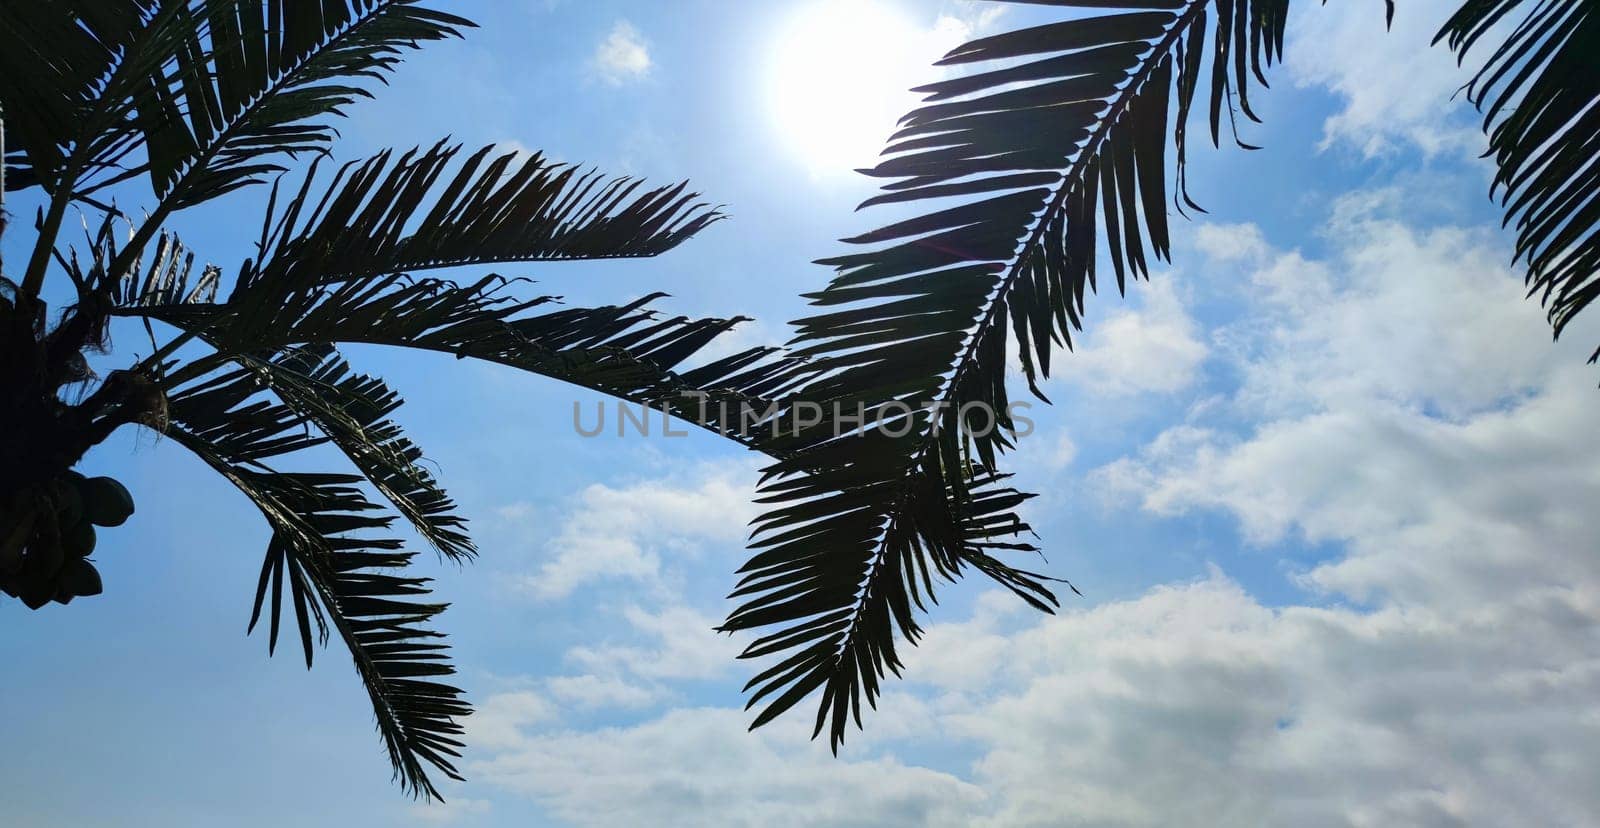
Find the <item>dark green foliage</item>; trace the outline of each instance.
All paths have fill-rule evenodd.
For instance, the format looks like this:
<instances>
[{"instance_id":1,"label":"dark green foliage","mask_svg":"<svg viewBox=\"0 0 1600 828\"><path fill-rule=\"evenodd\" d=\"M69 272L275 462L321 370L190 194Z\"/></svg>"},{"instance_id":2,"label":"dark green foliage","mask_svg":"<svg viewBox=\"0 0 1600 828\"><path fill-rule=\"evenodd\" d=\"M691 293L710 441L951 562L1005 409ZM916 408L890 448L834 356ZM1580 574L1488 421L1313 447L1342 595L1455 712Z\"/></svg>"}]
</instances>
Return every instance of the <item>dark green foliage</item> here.
<instances>
[{"instance_id":1,"label":"dark green foliage","mask_svg":"<svg viewBox=\"0 0 1600 828\"><path fill-rule=\"evenodd\" d=\"M1196 209L1185 182L1188 124L1199 109L1215 145L1243 117L1256 120L1249 97L1282 54L1288 0L1015 0L1084 10L1063 21L977 39L950 52L940 64L973 66L969 74L921 87L926 104L905 116L871 176L889 179L883 193L862 205L926 203L927 212L843 241L870 249L822 260L839 271L825 290L808 296L827 312L797 321L796 351L818 375L800 393L834 414L804 435L778 442L783 461L771 467L747 576L734 594L748 601L729 617L727 629L774 628L743 655L783 657L749 683L759 726L820 688L816 733L828 725L835 750L864 695L871 704L887 671L897 671L896 636L915 642L919 630L912 610L932 597L937 575L952 579L970 562L1042 610L1056 604L1040 576L1011 568L981 550L1032 551L1032 545L995 540L1027 529L1012 509L1027 496L998 485L997 457L1012 447L1005 363L1014 343L1025 380L1036 397L1057 347L1070 348L1103 252L1120 290L1170 253L1169 207ZM1600 105L1600 2L1536 1L1469 87L1472 101L1484 110L1508 215L1519 228L1518 254L1531 263L1530 286L1548 301L1557 332L1599 292L1600 225ZM1439 35L1461 54L1522 3L1518 0L1469 0ZM839 411L882 423L860 440L839 440Z\"/></svg>"},{"instance_id":2,"label":"dark green foliage","mask_svg":"<svg viewBox=\"0 0 1600 828\"><path fill-rule=\"evenodd\" d=\"M759 726L820 689L816 731L827 727L835 750L864 699L873 705L886 672L897 672L896 639L919 636L915 614L934 598L937 584L974 567L1046 612L1058 603L1043 577L997 558L1035 550L1031 544L1006 539L1028 530L1014 509L1029 496L1004 485L996 457L1012 447L1006 375L1007 337L1015 337L1028 385L1049 374L1053 349L1069 345L1095 281L1096 248L1104 241L1119 289L1169 252L1169 173L1182 200L1186 128L1195 107L1203 107L1215 142L1236 108L1250 118L1249 92L1281 53L1287 0L1062 2L1049 5L1095 9L1092 14L976 40L951 51L941 64L973 66L973 73L920 88L926 103L903 118L880 164L864 174L889 179L882 194L864 204L927 203L928 213L844 240L867 250L822 260L839 272L824 290L809 297L827 312L797 321L796 351L820 374L800 393L830 413L820 425L780 443L786 455L769 470L751 560L735 595L747 599L727 620L726 629L771 629L743 655L780 659L749 682ZM861 408L876 425L864 437L839 439L834 404L849 418Z\"/></svg>"},{"instance_id":3,"label":"dark green foliage","mask_svg":"<svg viewBox=\"0 0 1600 828\"><path fill-rule=\"evenodd\" d=\"M1491 186L1517 233L1516 257L1527 262L1530 294L1541 297L1557 336L1600 292L1600 131L1600 2L1589 0L1467 0L1436 35L1463 59L1498 27L1510 30L1503 41L1482 46L1493 50L1467 87L1468 99L1482 112L1492 154L1499 169Z\"/></svg>"},{"instance_id":4,"label":"dark green foliage","mask_svg":"<svg viewBox=\"0 0 1600 828\"><path fill-rule=\"evenodd\" d=\"M455 719L471 712L457 688L432 680L453 674L438 633L424 626L446 606L424 601L427 580L396 574L413 558L386 531L394 519L355 487L364 478L350 475L277 472L268 461L323 442L307 429L304 415L266 395L258 372L247 367L204 378L175 391L169 399L169 437L188 448L250 498L273 529L249 626L254 629L269 603L269 650L277 646L286 586L308 668L314 659L313 635L325 641L331 627L350 652L372 700L378 726L402 786L418 794L439 795L422 763L430 763L452 778L461 778L453 765L461 727ZM343 363L329 349L317 355L293 350L259 360L311 378L343 373Z\"/></svg>"},{"instance_id":5,"label":"dark green foliage","mask_svg":"<svg viewBox=\"0 0 1600 828\"><path fill-rule=\"evenodd\" d=\"M487 276L465 283L411 276L414 271L455 266L659 255L722 218L683 184L661 188L486 147L467 156L447 143L344 165L327 181L316 174L335 134L329 121L395 67L403 50L458 34L470 22L405 0L203 0L0 4L0 112L3 116L8 188L37 187L50 201L21 282L1 281L7 348L0 366L8 393L0 458L11 460L0 479L0 586L32 606L100 592L99 574L83 558L97 543L95 527L119 526L132 514L132 499L119 483L70 471L84 451L130 421L157 429L204 460L253 502L272 530L250 623L267 619L272 650L290 610L309 667L316 641L336 637L352 655L400 784L415 795L438 797L429 766L455 779L462 717L470 713L432 620L445 606L428 600L428 581L404 574L413 557L388 530L399 516L445 556L465 560L477 552L453 503L392 417L402 399L381 380L356 372L335 349L338 343L389 345L483 359L662 407L712 427L681 394L706 388L720 399L742 399L746 388L779 390L759 348L680 373L673 371L739 319L660 319L647 306L659 293L620 307L566 308L553 296L518 296L526 280ZM206 264L161 225L169 214L277 175L294 156L317 157L297 187L273 191L255 257L232 272ZM107 377L79 404L61 398L66 383L92 383L80 351L103 346L109 317L140 317L154 338L156 323L178 331L143 362ZM71 278L79 299L55 329L46 329L39 291L52 260ZM135 221L94 198L105 186L145 178L157 200L145 221ZM340 450L359 474L292 473L278 467L292 455L323 444ZM56 248L63 215L71 203L103 214L86 250Z\"/></svg>"},{"instance_id":6,"label":"dark green foliage","mask_svg":"<svg viewBox=\"0 0 1600 828\"><path fill-rule=\"evenodd\" d=\"M7 3L0 11L0 100L6 104L7 146L25 160L13 169L12 188L38 184L53 193L65 177L82 194L146 172L165 210L195 205L282 170L287 155L326 150L336 133L322 118L371 93L362 86L391 72L404 49L455 35L472 23L459 17L421 7L413 0L304 0L300 2L209 0L181 3L146 0L55 0L32 3Z\"/></svg>"}]
</instances>

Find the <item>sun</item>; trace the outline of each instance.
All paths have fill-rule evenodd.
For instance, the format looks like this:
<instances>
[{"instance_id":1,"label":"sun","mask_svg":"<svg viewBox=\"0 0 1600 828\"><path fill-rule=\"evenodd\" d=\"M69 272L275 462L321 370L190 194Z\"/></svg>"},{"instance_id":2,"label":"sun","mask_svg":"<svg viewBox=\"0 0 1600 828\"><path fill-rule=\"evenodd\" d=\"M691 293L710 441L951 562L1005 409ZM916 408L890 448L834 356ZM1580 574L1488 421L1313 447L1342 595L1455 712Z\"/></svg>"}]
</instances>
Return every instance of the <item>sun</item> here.
<instances>
[{"instance_id":1,"label":"sun","mask_svg":"<svg viewBox=\"0 0 1600 828\"><path fill-rule=\"evenodd\" d=\"M772 123L790 153L818 176L872 165L898 120L917 100L908 88L930 80L928 64L942 53L938 46L948 39L944 25L920 26L893 3L880 0L807 0L790 13L781 26L772 49L766 94Z\"/></svg>"}]
</instances>

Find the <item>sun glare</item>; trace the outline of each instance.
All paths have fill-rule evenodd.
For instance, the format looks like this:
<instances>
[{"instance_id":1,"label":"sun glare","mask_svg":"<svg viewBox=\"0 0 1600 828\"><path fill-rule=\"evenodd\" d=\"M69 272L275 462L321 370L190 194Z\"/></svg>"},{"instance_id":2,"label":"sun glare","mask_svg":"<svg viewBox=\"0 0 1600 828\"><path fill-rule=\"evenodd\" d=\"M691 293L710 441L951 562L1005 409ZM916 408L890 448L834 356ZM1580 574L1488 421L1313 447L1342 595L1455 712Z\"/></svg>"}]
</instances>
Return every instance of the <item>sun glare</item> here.
<instances>
[{"instance_id":1,"label":"sun glare","mask_svg":"<svg viewBox=\"0 0 1600 828\"><path fill-rule=\"evenodd\" d=\"M875 0L814 0L801 4L782 24L772 53L767 93L772 122L791 152L817 176L872 165L898 119L917 99L907 89L929 80L929 64L954 43L947 20L930 27L921 27L892 3Z\"/></svg>"}]
</instances>

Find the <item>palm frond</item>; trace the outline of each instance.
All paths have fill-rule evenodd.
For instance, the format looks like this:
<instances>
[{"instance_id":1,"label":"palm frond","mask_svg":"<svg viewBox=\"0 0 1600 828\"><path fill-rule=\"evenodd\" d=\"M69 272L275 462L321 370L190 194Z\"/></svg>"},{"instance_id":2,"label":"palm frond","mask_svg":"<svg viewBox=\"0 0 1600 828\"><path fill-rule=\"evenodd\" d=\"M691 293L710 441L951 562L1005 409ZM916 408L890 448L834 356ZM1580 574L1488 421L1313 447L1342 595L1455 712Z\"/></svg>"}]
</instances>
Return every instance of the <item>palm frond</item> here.
<instances>
[{"instance_id":1,"label":"palm frond","mask_svg":"<svg viewBox=\"0 0 1600 828\"><path fill-rule=\"evenodd\" d=\"M188 248L176 234L162 231L148 256L129 256L131 263L120 271L112 264L130 249L117 243L116 232L119 214L107 212L92 232L85 231L85 257L80 259L77 246L69 247L65 256L57 251L58 260L78 289L81 298L90 295L102 296L110 306L156 308L177 305L214 302L221 283L222 270L207 262L195 273L196 252Z\"/></svg>"},{"instance_id":2,"label":"palm frond","mask_svg":"<svg viewBox=\"0 0 1600 828\"><path fill-rule=\"evenodd\" d=\"M402 404L401 398L378 378L352 372L347 362L328 344L314 344L289 350L270 358L245 354L233 360L329 438L425 540L442 554L457 560L473 557L477 550L465 531L466 521L455 513L455 504L420 461L423 454L387 416Z\"/></svg>"},{"instance_id":3,"label":"palm frond","mask_svg":"<svg viewBox=\"0 0 1600 828\"><path fill-rule=\"evenodd\" d=\"M130 45L156 21L161 4L156 0L129 0L125 2L100 2L96 0L62 0L58 2L0 4L0 109L5 113L7 188L13 190L41 184L51 191L65 169L69 152L85 136L83 118L98 98L114 68L129 55Z\"/></svg>"},{"instance_id":4,"label":"palm frond","mask_svg":"<svg viewBox=\"0 0 1600 828\"><path fill-rule=\"evenodd\" d=\"M188 11L194 36L174 57L172 76L140 101L139 116L148 146L148 167L157 195L170 200L175 210L202 202L282 171L285 156L326 151L336 132L320 118L337 114L360 97L372 97L361 83L382 80L397 66L402 49L414 49L424 42L456 37L472 23L464 18L418 6L415 0L315 0L287 3L256 0L207 0L193 4Z\"/></svg>"},{"instance_id":5,"label":"palm frond","mask_svg":"<svg viewBox=\"0 0 1600 828\"><path fill-rule=\"evenodd\" d=\"M323 120L368 93L362 84L390 73L402 49L452 36L472 23L459 17L419 7L413 0L313 0L291 3L242 0L75 2L8 3L0 18L0 79L0 102L17 123L14 142L28 158L19 184L40 183L53 193L62 182L81 194L148 172L164 212L203 202L281 170L284 156L325 150L335 133Z\"/></svg>"},{"instance_id":6,"label":"palm frond","mask_svg":"<svg viewBox=\"0 0 1600 828\"><path fill-rule=\"evenodd\" d=\"M699 202L686 183L650 188L637 179L611 178L567 164L551 163L538 153L525 156L487 146L467 156L453 172L448 172L463 148L441 142L425 150L389 151L343 166L313 201L312 188L318 179L315 163L283 209L268 217L259 242L260 258L243 266L237 290L249 290L259 284L307 289L316 283L472 264L655 256L668 251L722 217L718 211Z\"/></svg>"},{"instance_id":7,"label":"palm frond","mask_svg":"<svg viewBox=\"0 0 1600 828\"><path fill-rule=\"evenodd\" d=\"M696 425L735 436L740 404L766 409L766 399L789 388L778 380L793 373L782 360L765 359L776 349L755 347L693 368L682 367L708 343L740 322L741 318L662 318L648 306L660 293L624 305L589 308L563 307L555 296L516 297L511 290L516 282L492 275L469 284L396 276L338 282L275 304L234 298L222 304L201 302L122 306L117 314L157 319L200 338L224 354L250 359L251 348L293 349L332 343L350 343L409 348L478 359L567 382L669 412ZM167 381L185 381L211 363L200 363L197 368L177 367ZM716 397L702 406L699 394Z\"/></svg>"},{"instance_id":8,"label":"palm frond","mask_svg":"<svg viewBox=\"0 0 1600 828\"><path fill-rule=\"evenodd\" d=\"M668 410L698 424L727 434L723 413L757 394L776 394L789 387L776 379L788 361L767 358L775 349L757 347L684 372L675 372L705 345L743 319L658 318L647 306L659 293L622 306L561 309L535 315L526 311L558 300L552 295L519 300L506 290L517 281L491 275L469 285L408 276L411 271L479 263L652 256L669 250L722 217L682 184L650 188L632 179L611 179L571 166L485 147L456 164L462 147L442 144L397 155L389 151L342 168L328 181L321 181L315 162L295 189L283 194L275 183L258 244L260 258L246 261L225 301L213 302L217 273L207 269L203 291L187 288L188 257L176 240L163 236L149 274L141 278L137 262L109 289L116 314L161 320L211 345L228 359L268 349L351 342L433 350L492 361ZM112 241L96 241L97 260L124 257ZM702 408L692 394L716 394L722 404ZM179 369L179 380L193 379L193 369Z\"/></svg>"},{"instance_id":9,"label":"palm frond","mask_svg":"<svg viewBox=\"0 0 1600 828\"><path fill-rule=\"evenodd\" d=\"M894 636L917 637L908 573L917 572L926 594L938 578L955 578L967 562L1047 610L1056 603L1041 577L1012 567L990 553L1031 551L1030 545L1002 540L1026 528L1014 510L1026 496L997 486L997 455L1012 447L1006 375L1007 338L1014 336L1029 387L1049 373L1052 353L1080 326L1085 292L1093 289L1101 231L1119 289L1169 252L1168 196L1191 206L1184 184L1186 128L1195 106L1205 107L1214 144L1238 111L1253 119L1249 94L1281 54L1288 0L1061 0L1048 5L1094 9L1094 14L974 40L950 52L940 64L976 67L977 72L925 86L926 103L903 118L879 164L863 173L892 180L865 205L926 203L931 211L846 240L869 250L824 260L839 273L812 301L827 312L797 321L796 348L821 373L799 392L830 414L818 425L784 441L785 459L769 468L764 492L773 507L756 522L754 580L740 587L748 602L729 616L731 628L776 627L746 654L788 656L753 681L762 724L823 687L817 722L837 749L861 695L874 704L885 669L894 669ZM866 416L866 435L848 434L844 417Z\"/></svg>"},{"instance_id":10,"label":"palm frond","mask_svg":"<svg viewBox=\"0 0 1600 828\"><path fill-rule=\"evenodd\" d=\"M1516 256L1527 262L1530 295L1539 294L1557 335L1600 294L1600 144L1600 5L1586 0L1467 0L1437 34L1461 58L1499 26L1510 30L1467 86L1469 100L1480 110L1498 170L1491 188L1517 232Z\"/></svg>"},{"instance_id":11,"label":"palm frond","mask_svg":"<svg viewBox=\"0 0 1600 828\"><path fill-rule=\"evenodd\" d=\"M901 503L890 525L882 526L868 504L881 494L870 489L831 491L812 474L768 487L763 502L780 505L757 520L758 552L740 571L745 575L731 596L748 599L731 614L721 629L728 632L780 625L780 629L755 639L740 658L758 658L783 653L785 657L750 680L748 708L768 700L750 727L764 725L819 688L822 692L813 736L832 720L836 748L844 723L853 718L860 727L862 695L873 706L887 672L899 675L901 663L895 649L897 636L915 644L921 632L915 616L936 601L937 582L958 579L968 567L979 569L1042 611L1050 612L1059 603L1045 582L1057 579L1015 568L994 558L989 550L1036 551L1031 544L997 540L1030 530L1012 511L1030 496L1000 484L1004 477L982 472L957 499L933 476L916 477L916 488L897 493ZM841 554L818 553L819 539ZM881 553L871 557L861 554L881 544ZM853 538L856 547L833 546Z\"/></svg>"},{"instance_id":12,"label":"palm frond","mask_svg":"<svg viewBox=\"0 0 1600 828\"><path fill-rule=\"evenodd\" d=\"M318 189L320 163L315 161L279 209L279 187L275 183L257 247L261 256L243 262L227 303L237 308L253 305L261 313L294 314L317 302L329 285L462 265L659 256L724 217L681 183L652 188L632 178L611 178L567 164L550 163L541 154L497 153L491 144L473 153L450 171L462 149L442 142L426 150L382 154L345 165ZM210 301L216 294L221 271L207 267L194 295L175 286L185 285L194 254L163 232L147 276L141 278L142 243L151 233L141 224L129 242L119 247L113 228L118 215L107 213L88 241L97 275L91 288L108 290L117 305L147 307Z\"/></svg>"},{"instance_id":13,"label":"palm frond","mask_svg":"<svg viewBox=\"0 0 1600 828\"><path fill-rule=\"evenodd\" d=\"M279 472L263 461L318 444L306 417L262 393L258 373L237 369L200 379L170 396L167 435L202 459L248 497L273 528L250 622L252 631L265 613L269 621L269 648L276 649L287 590L308 668L313 662L315 636L325 642L331 629L345 644L366 687L397 778L408 792L430 798L439 797L424 763L455 779L462 718L471 713L459 689L435 680L453 673L438 633L424 626L446 606L418 600L428 592L427 580L399 574L413 559L394 538L369 535L387 530L394 519L362 495L357 476Z\"/></svg>"}]
</instances>

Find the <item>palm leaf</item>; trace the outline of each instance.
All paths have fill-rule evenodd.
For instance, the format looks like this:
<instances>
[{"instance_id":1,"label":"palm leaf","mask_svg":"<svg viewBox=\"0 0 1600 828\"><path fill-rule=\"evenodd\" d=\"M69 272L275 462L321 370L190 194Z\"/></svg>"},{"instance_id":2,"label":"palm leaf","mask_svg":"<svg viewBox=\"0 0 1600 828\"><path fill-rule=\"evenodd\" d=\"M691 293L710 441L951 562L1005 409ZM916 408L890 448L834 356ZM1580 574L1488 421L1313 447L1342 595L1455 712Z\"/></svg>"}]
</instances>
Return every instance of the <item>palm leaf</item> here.
<instances>
[{"instance_id":1,"label":"palm leaf","mask_svg":"<svg viewBox=\"0 0 1600 828\"><path fill-rule=\"evenodd\" d=\"M129 55L130 44L147 31L156 17L160 4L154 0L113 1L87 0L58 0L54 2L0 4L0 108L5 114L6 187L13 190L41 184L53 192L74 146L85 136L83 117L96 103L113 69Z\"/></svg>"},{"instance_id":2,"label":"palm leaf","mask_svg":"<svg viewBox=\"0 0 1600 828\"><path fill-rule=\"evenodd\" d=\"M23 296L37 296L67 204L76 198L94 204L92 192L149 171L160 200L111 270L127 269L171 212L230 191L281 168L282 156L325 147L333 133L318 117L335 113L361 93L360 80L383 77L403 44L451 36L466 20L414 7L411 0L308 0L286 3L279 0L60 1L6 4L0 11L0 53L17 65L0 64L0 110L22 125L8 128L8 146L17 145L25 159L17 183L41 185L50 195L39 238L20 283ZM46 66L44 85L32 85L34 66Z\"/></svg>"},{"instance_id":3,"label":"palm leaf","mask_svg":"<svg viewBox=\"0 0 1600 828\"><path fill-rule=\"evenodd\" d=\"M320 118L337 114L360 97L372 97L361 82L382 80L398 65L401 49L417 49L421 43L455 37L472 23L464 18L420 7L414 0L310 0L306 2L263 2L259 0L207 0L190 5L195 35L175 56L172 77L142 101L139 114L148 147L148 167L156 193L178 209L208 200L283 170L283 157L325 151L336 132Z\"/></svg>"},{"instance_id":4,"label":"palm leaf","mask_svg":"<svg viewBox=\"0 0 1600 828\"><path fill-rule=\"evenodd\" d=\"M477 150L450 171L462 148L443 143L397 155L391 150L341 168L313 201L312 188L317 181L316 163L282 210L269 217L258 244L262 258L243 267L237 290L248 290L259 284L306 289L315 283L471 264L654 256L666 252L723 217L718 211L701 203L685 183L646 189L640 180L606 177L571 165L551 163L537 152L519 160L518 152L496 152L492 145Z\"/></svg>"},{"instance_id":5,"label":"palm leaf","mask_svg":"<svg viewBox=\"0 0 1600 828\"><path fill-rule=\"evenodd\" d=\"M39 183L52 193L63 183L81 194L148 172L164 213L207 200L281 170L284 156L325 150L335 132L323 119L368 93L361 83L381 79L395 67L401 49L459 34L470 21L417 6L413 0L197 0L166 2L147 0L60 1L8 4L0 14L0 103L8 113L8 143L25 155L24 173L11 186Z\"/></svg>"},{"instance_id":6,"label":"palm leaf","mask_svg":"<svg viewBox=\"0 0 1600 828\"><path fill-rule=\"evenodd\" d=\"M356 342L433 350L492 361L668 410L706 428L729 434L742 406L789 389L803 373L791 370L794 360L765 360L775 349L758 347L688 370L680 370L700 349L743 319L660 318L646 306L660 293L626 305L527 312L558 301L557 296L515 297L507 289L518 281L492 276L464 285L437 279L412 279L412 271L480 263L652 256L665 252L721 218L683 184L652 188L632 179L608 179L576 167L484 148L457 162L462 148L442 144L398 155L388 152L345 166L325 182L314 165L280 207L277 184L258 245L262 257L246 261L225 301L214 302L217 273L208 269L203 291L187 286L191 260L176 240L163 237L147 274L136 264L114 283L94 282L110 292L115 314L163 320L230 357L290 346ZM97 261L121 256L112 239L97 243ZM716 395L715 403L702 407L693 395ZM177 379L193 379L196 368L180 368Z\"/></svg>"},{"instance_id":7,"label":"palm leaf","mask_svg":"<svg viewBox=\"0 0 1600 828\"><path fill-rule=\"evenodd\" d=\"M1600 141L1600 3L1551 0L1467 0L1434 38L1445 42L1461 58L1499 26L1510 30L1467 86L1469 100L1481 111L1498 170L1491 188L1517 232L1516 257L1527 262L1530 295L1539 294L1558 337L1570 321L1600 295Z\"/></svg>"},{"instance_id":8,"label":"palm leaf","mask_svg":"<svg viewBox=\"0 0 1600 828\"><path fill-rule=\"evenodd\" d=\"M397 156L388 150L364 161L348 163L320 187L316 161L280 208L276 183L257 246L262 256L243 262L227 303L283 315L316 303L330 284L461 265L562 260L650 257L666 252L724 217L682 183L651 188L631 178L608 178L572 165L551 163L538 153L519 160L516 152L497 153L491 144L455 164L462 148L441 143L426 150L413 150ZM151 307L186 303L189 294L171 288L186 279L174 266L192 264L192 254L164 235L146 281L140 278L140 263L149 223L139 225L128 243L119 247L112 232L113 218L109 213L90 242L100 278L94 288L108 290L117 305ZM214 297L218 273L211 272L202 299Z\"/></svg>"},{"instance_id":9,"label":"palm leaf","mask_svg":"<svg viewBox=\"0 0 1600 828\"><path fill-rule=\"evenodd\" d=\"M846 240L868 250L823 260L839 272L824 290L809 297L825 312L797 321L796 348L820 374L800 392L828 412L864 413L870 425L863 436L847 436L839 414L782 442L785 459L769 468L764 493L772 508L756 522L755 557L729 628L773 628L745 653L786 657L752 681L752 703L765 703L755 722L765 723L821 688L816 731L828 725L835 750L862 697L874 704L884 672L895 668L895 635L916 640L914 573L927 596L937 580L958 577L968 562L1046 610L1056 603L1041 577L1000 562L997 554L1032 550L1003 538L1026 529L1014 510L1026 496L998 486L997 455L1011 447L1006 374L1007 339L1014 336L1029 387L1049 372L1052 353L1080 326L1084 294L1095 287L1095 262L1102 239L1120 289L1169 252L1169 180L1180 204L1190 204L1184 185L1186 130L1193 108L1205 107L1214 144L1237 109L1250 119L1249 92L1281 53L1287 0L1053 0L1049 5L1094 9L1094 14L974 40L950 52L940 64L975 67L977 72L923 87L927 102L903 118L880 164L864 173L889 180L882 194L863 204L927 204L928 212Z\"/></svg>"},{"instance_id":10,"label":"palm leaf","mask_svg":"<svg viewBox=\"0 0 1600 828\"><path fill-rule=\"evenodd\" d=\"M662 318L648 307L658 293L625 305L590 308L563 307L555 296L515 297L512 280L490 275L465 286L443 280L388 276L340 282L277 304L238 301L138 304L123 305L116 313L160 320L207 342L225 359L251 359L252 349L316 347L333 342L419 349L482 360L563 381L669 412L696 425L735 436L740 405L766 410L766 397L780 395L788 386L773 381L793 372L784 361L766 359L775 349L753 348L691 368L683 368L704 346L740 322L741 318ZM163 381L178 384L210 369L213 359L175 368ZM758 435L742 438L750 445Z\"/></svg>"},{"instance_id":11,"label":"palm leaf","mask_svg":"<svg viewBox=\"0 0 1600 828\"><path fill-rule=\"evenodd\" d=\"M456 560L473 557L477 550L465 531L466 521L454 513L455 504L421 462L422 452L404 436L397 424L385 418L403 403L399 396L379 379L351 372L349 365L330 345L316 344L287 351L272 359L247 355L234 358L236 362L330 439L405 519L439 552Z\"/></svg>"},{"instance_id":12,"label":"palm leaf","mask_svg":"<svg viewBox=\"0 0 1600 828\"><path fill-rule=\"evenodd\" d=\"M445 607L416 600L427 593L427 580L394 574L412 560L394 538L351 536L386 530L393 521L353 486L363 479L355 476L277 472L263 461L318 444L303 415L262 395L257 373L236 370L203 378L170 396L167 435L190 450L244 493L261 512L272 529L250 625L253 630L269 605L269 647L276 648L287 590L308 668L314 657L313 635L325 640L331 628L349 650L373 704L377 725L401 785L416 796L439 797L423 764L431 765L452 778L460 778L453 764L462 730L457 720L471 713L457 688L432 680L452 673L439 634L423 626Z\"/></svg>"},{"instance_id":13,"label":"palm leaf","mask_svg":"<svg viewBox=\"0 0 1600 828\"><path fill-rule=\"evenodd\" d=\"M1003 477L984 473L971 481L963 497L954 499L932 475L916 478L917 487L897 494L902 500L893 525L881 526L867 504L883 495L868 488L842 492L825 490L812 474L768 487L764 502L782 505L757 520L759 553L740 570L746 574L730 597L746 597L720 629L728 632L780 625L780 629L755 639L740 656L751 659L782 653L787 656L751 679L745 689L752 692L747 708L768 700L751 727L767 723L819 688L822 692L813 736L832 720L837 731L852 717L860 726L862 695L874 706L885 673L899 674L901 663L895 651L897 635L915 644L921 632L914 615L936 601L937 581L958 579L969 566L980 570L1044 612L1058 604L1045 582L1056 579L1015 568L994 558L989 550L1036 551L1033 545L996 540L1030 530L1011 511L1030 496L999 484ZM836 543L849 532L865 547L881 543L881 553L875 556L818 554L818 535Z\"/></svg>"}]
</instances>

